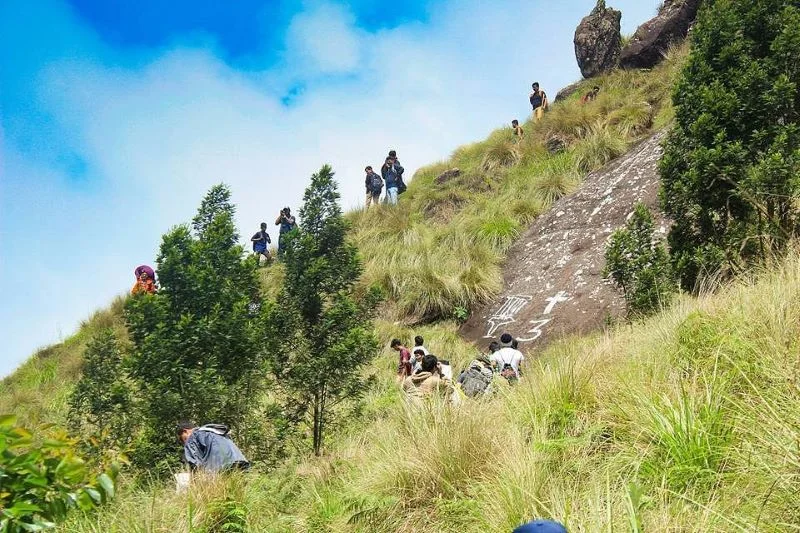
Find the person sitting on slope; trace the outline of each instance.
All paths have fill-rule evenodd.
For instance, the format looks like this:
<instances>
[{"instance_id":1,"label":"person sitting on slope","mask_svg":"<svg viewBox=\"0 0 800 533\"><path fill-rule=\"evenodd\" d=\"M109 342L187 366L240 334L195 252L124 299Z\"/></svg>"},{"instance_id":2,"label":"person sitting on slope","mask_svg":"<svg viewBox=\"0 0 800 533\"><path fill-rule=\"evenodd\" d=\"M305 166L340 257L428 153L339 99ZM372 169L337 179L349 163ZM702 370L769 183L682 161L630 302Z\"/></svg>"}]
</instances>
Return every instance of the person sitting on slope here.
<instances>
[{"instance_id":1,"label":"person sitting on slope","mask_svg":"<svg viewBox=\"0 0 800 533\"><path fill-rule=\"evenodd\" d=\"M402 387L407 397L412 403L421 404L423 400L435 397L450 399L453 392L453 388L451 382L441 377L436 356L429 354L422 357L422 367L420 372L404 379Z\"/></svg>"}]
</instances>

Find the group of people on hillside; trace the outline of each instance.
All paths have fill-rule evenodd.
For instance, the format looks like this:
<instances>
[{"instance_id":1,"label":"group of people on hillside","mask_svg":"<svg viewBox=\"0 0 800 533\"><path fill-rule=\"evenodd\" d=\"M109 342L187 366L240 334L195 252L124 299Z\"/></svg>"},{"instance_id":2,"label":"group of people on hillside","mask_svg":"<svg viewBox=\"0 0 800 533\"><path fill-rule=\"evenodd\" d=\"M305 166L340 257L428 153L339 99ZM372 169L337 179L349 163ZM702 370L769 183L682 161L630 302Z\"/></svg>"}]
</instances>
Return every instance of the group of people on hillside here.
<instances>
[{"instance_id":1,"label":"group of people on hillside","mask_svg":"<svg viewBox=\"0 0 800 533\"><path fill-rule=\"evenodd\" d=\"M544 113L549 107L549 103L547 95L540 87L538 82L532 83L532 91L529 96L529 100L532 107L533 118L536 123L543 117ZM595 100L600 92L600 87L596 85L592 87L592 89L582 96L581 103L586 104ZM515 137L520 140L524 137L524 131L516 118L511 123L512 130Z\"/></svg>"},{"instance_id":2,"label":"group of people on hillside","mask_svg":"<svg viewBox=\"0 0 800 533\"><path fill-rule=\"evenodd\" d=\"M518 342L508 333L504 333L498 341L490 342L488 353L479 355L459 373L457 378L453 379L453 370L449 361L430 353L424 345L424 337L415 336L415 346L410 350L398 339L393 339L390 344L391 349L398 352L398 380L408 399L413 403L419 404L427 398L440 397L458 403L462 396L474 399L491 394L494 380L501 377L511 384L519 382L522 377L522 369L525 357L518 349Z\"/></svg>"},{"instance_id":3,"label":"group of people on hillside","mask_svg":"<svg viewBox=\"0 0 800 533\"><path fill-rule=\"evenodd\" d=\"M406 185L403 178L404 169L397 158L397 154L395 150L390 150L382 166L380 175L374 171L373 167L369 165L365 167L365 171L366 207L379 204L382 192L385 185L386 191L383 201L390 205L396 205L398 201L398 196L406 191Z\"/></svg>"},{"instance_id":4,"label":"group of people on hillside","mask_svg":"<svg viewBox=\"0 0 800 533\"><path fill-rule=\"evenodd\" d=\"M285 253L286 247L286 234L296 228L296 218L293 216L289 207L283 207L275 221L275 225L279 227L278 257L280 257ZM270 263L272 258L268 248L272 241L267 231L267 224L263 221L260 225L260 230L251 237L252 247L254 253L259 259L264 258L266 265Z\"/></svg>"}]
</instances>

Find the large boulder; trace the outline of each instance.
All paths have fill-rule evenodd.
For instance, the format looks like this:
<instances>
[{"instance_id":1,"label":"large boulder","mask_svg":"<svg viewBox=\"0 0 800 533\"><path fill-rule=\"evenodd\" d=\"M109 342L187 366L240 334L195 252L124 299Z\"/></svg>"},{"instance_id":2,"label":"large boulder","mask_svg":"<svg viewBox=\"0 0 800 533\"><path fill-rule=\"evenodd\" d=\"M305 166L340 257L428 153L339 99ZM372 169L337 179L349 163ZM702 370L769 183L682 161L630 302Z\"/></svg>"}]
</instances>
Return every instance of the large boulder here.
<instances>
[{"instance_id":1,"label":"large boulder","mask_svg":"<svg viewBox=\"0 0 800 533\"><path fill-rule=\"evenodd\" d=\"M590 14L582 19L575 32L574 43L577 61L582 74L586 78L590 78L612 69L617 66L621 50L621 35L620 30L621 12L605 6L605 0L598 0L597 4Z\"/></svg>"},{"instance_id":2,"label":"large boulder","mask_svg":"<svg viewBox=\"0 0 800 533\"><path fill-rule=\"evenodd\" d=\"M702 0L665 0L656 17L639 26L631 40L621 52L620 61L620 66L624 68L652 68L662 60L667 50L674 44L680 43L686 37L691 26L695 19Z\"/></svg>"}]
</instances>

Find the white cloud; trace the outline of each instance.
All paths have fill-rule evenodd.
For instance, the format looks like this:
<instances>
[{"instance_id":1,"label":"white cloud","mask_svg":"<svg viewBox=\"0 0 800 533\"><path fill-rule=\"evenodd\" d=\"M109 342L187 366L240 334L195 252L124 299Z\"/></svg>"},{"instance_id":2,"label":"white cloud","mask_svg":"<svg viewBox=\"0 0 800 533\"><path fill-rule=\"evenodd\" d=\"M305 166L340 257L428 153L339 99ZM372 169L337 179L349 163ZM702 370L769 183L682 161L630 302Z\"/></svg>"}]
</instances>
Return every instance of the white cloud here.
<instances>
[{"instance_id":1,"label":"white cloud","mask_svg":"<svg viewBox=\"0 0 800 533\"><path fill-rule=\"evenodd\" d=\"M531 81L538 79L551 94L577 77L571 39L579 15L590 10L594 0L580 0L583 7L559 19L545 20L541 1L515 0L499 3L451 1L433 10L428 24L411 23L373 33L355 27L355 18L343 7L330 3L316 4L293 19L286 36L285 63L268 72L240 72L227 65L209 49L177 46L142 63L140 51L134 62L100 46L83 28L73 27L73 38L86 40L74 48L95 53L50 62L38 77L36 102L53 117L63 135L62 141L80 153L92 175L101 179L90 194L24 190L19 217L28 217L33 228L45 220L58 231L58 257L42 251L41 240L31 233L31 251L17 250L16 265L4 264L24 280L26 272L47 272L45 284L30 283L15 303L15 325L3 324L3 334L16 336L9 359L0 365L0 375L38 345L54 340L58 330L67 330L132 283L132 268L141 262L153 262L161 235L171 226L189 220L207 188L222 180L232 186L241 233L247 238L263 220L270 224L284 204L297 208L310 174L328 161L336 169L346 209L363 203L363 166L380 164L389 148L396 149L410 176L419 166L445 158L455 147L484 137L491 129L528 114L527 92ZM31 178L58 171L19 155L13 171ZM288 108L277 88L298 83L308 85ZM86 277L76 284L75 271ZM41 195L53 203L33 201Z\"/></svg>"},{"instance_id":2,"label":"white cloud","mask_svg":"<svg viewBox=\"0 0 800 533\"><path fill-rule=\"evenodd\" d=\"M287 59L295 68L319 74L336 74L352 72L358 67L361 53L361 32L355 28L355 17L342 5L328 3L316 4L313 8L295 16L290 23L287 33Z\"/></svg>"}]
</instances>

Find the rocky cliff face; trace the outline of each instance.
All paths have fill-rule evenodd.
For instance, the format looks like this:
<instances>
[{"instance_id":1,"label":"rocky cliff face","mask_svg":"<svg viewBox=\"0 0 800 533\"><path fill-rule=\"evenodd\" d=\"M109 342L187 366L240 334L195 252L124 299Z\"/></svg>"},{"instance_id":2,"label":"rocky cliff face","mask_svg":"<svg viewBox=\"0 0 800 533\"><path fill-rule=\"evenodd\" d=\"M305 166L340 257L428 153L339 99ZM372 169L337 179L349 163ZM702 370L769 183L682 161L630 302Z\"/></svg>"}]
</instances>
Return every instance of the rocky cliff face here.
<instances>
[{"instance_id":1,"label":"rocky cliff face","mask_svg":"<svg viewBox=\"0 0 800 533\"><path fill-rule=\"evenodd\" d=\"M576 30L574 37L574 44L577 61L582 74L587 79L617 67L621 50L621 36L620 31L621 11L606 7L604 0L598 0L597 4L590 14L582 19Z\"/></svg>"},{"instance_id":2,"label":"rocky cliff face","mask_svg":"<svg viewBox=\"0 0 800 533\"><path fill-rule=\"evenodd\" d=\"M622 51L620 57L620 66L624 68L651 68L660 62L668 49L674 44L680 43L686 36L697 15L701 0L665 0L657 16L641 25L636 31L630 42Z\"/></svg>"},{"instance_id":3,"label":"rocky cliff face","mask_svg":"<svg viewBox=\"0 0 800 533\"><path fill-rule=\"evenodd\" d=\"M657 166L661 153L662 134L656 134L601 170L590 174L577 192L560 200L533 224L511 249L504 267L504 290L493 302L481 309L476 310L461 330L464 336L483 345L507 331L520 341L523 350L528 350L565 335L583 333L601 327L608 318L624 314L624 301L616 289L602 277L606 242L613 231L623 226L638 201L643 201L656 212L659 181ZM667 223L657 214L657 227L666 234Z\"/></svg>"}]
</instances>

